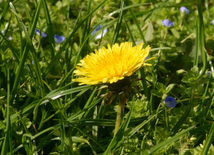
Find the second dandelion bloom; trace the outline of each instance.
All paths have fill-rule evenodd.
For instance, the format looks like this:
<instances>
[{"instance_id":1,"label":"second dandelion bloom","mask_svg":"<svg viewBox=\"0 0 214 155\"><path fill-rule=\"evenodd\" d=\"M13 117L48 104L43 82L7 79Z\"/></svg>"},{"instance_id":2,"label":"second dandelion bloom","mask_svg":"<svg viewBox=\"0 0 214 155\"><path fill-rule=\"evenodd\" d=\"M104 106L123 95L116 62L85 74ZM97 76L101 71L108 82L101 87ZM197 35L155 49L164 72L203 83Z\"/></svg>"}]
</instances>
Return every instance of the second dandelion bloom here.
<instances>
[{"instance_id":1,"label":"second dandelion bloom","mask_svg":"<svg viewBox=\"0 0 214 155\"><path fill-rule=\"evenodd\" d=\"M116 43L111 48L109 44L107 48L103 47L97 51L96 49L94 53L90 53L92 54L88 55L78 63L75 71L74 72L77 77L74 81L80 82L80 85L86 84L91 85L102 84L106 83L110 84L117 83L126 77L130 76L137 70L146 65L151 65L147 63L144 63L148 60L145 60L149 53L152 47L148 46L144 49L142 48L143 44L142 43L136 46L132 46L132 42L125 42L120 44L120 45Z\"/></svg>"}]
</instances>

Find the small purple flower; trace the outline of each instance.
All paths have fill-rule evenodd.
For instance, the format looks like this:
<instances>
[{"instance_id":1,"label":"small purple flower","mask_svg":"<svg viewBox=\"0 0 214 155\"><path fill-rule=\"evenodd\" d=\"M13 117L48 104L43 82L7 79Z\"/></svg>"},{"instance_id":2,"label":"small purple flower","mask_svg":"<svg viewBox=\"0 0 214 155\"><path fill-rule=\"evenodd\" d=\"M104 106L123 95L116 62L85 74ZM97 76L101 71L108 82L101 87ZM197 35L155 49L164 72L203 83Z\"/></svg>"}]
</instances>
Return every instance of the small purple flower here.
<instances>
[{"instance_id":1,"label":"small purple flower","mask_svg":"<svg viewBox=\"0 0 214 155\"><path fill-rule=\"evenodd\" d=\"M171 97L172 96L167 96L165 100L164 99L164 103L168 108L172 108L175 107L177 103L175 98Z\"/></svg>"},{"instance_id":2,"label":"small purple flower","mask_svg":"<svg viewBox=\"0 0 214 155\"><path fill-rule=\"evenodd\" d=\"M104 38L104 36L107 32L107 28L105 29L104 30L101 34L99 34L94 38L97 39L101 39L103 36Z\"/></svg>"},{"instance_id":3,"label":"small purple flower","mask_svg":"<svg viewBox=\"0 0 214 155\"><path fill-rule=\"evenodd\" d=\"M148 58L149 60L149 56L148 56L144 59L145 62Z\"/></svg>"},{"instance_id":4,"label":"small purple flower","mask_svg":"<svg viewBox=\"0 0 214 155\"><path fill-rule=\"evenodd\" d=\"M167 27L173 26L174 24L174 22L169 21L171 20L166 19L162 21L162 24Z\"/></svg>"},{"instance_id":5,"label":"small purple flower","mask_svg":"<svg viewBox=\"0 0 214 155\"><path fill-rule=\"evenodd\" d=\"M40 36L40 32L37 28L35 31L35 33L39 36ZM47 37L47 34L43 32L41 32L42 37Z\"/></svg>"},{"instance_id":6,"label":"small purple flower","mask_svg":"<svg viewBox=\"0 0 214 155\"><path fill-rule=\"evenodd\" d=\"M61 43L65 40L65 37L64 36L54 35L54 38L55 42L60 44Z\"/></svg>"},{"instance_id":7,"label":"small purple flower","mask_svg":"<svg viewBox=\"0 0 214 155\"><path fill-rule=\"evenodd\" d=\"M214 20L212 20L212 24L214 25Z\"/></svg>"},{"instance_id":8,"label":"small purple flower","mask_svg":"<svg viewBox=\"0 0 214 155\"><path fill-rule=\"evenodd\" d=\"M107 33L107 29L108 28L104 29L102 33L98 34L95 38L96 39L101 39L103 37L105 37L103 36ZM92 37L96 32L102 28L102 25L100 25L91 33Z\"/></svg>"},{"instance_id":9,"label":"small purple flower","mask_svg":"<svg viewBox=\"0 0 214 155\"><path fill-rule=\"evenodd\" d=\"M100 25L97 27L96 28L91 34L92 35L94 35L98 30L102 28L102 25Z\"/></svg>"},{"instance_id":10,"label":"small purple flower","mask_svg":"<svg viewBox=\"0 0 214 155\"><path fill-rule=\"evenodd\" d=\"M208 79L210 76L211 71L207 71Z\"/></svg>"},{"instance_id":11,"label":"small purple flower","mask_svg":"<svg viewBox=\"0 0 214 155\"><path fill-rule=\"evenodd\" d=\"M190 10L189 11L186 7L182 6L181 8L180 6L180 10L182 13L185 12L185 14L189 14Z\"/></svg>"},{"instance_id":12,"label":"small purple flower","mask_svg":"<svg viewBox=\"0 0 214 155\"><path fill-rule=\"evenodd\" d=\"M12 37L11 34L8 38L9 41L10 39L10 41L14 39Z\"/></svg>"}]
</instances>

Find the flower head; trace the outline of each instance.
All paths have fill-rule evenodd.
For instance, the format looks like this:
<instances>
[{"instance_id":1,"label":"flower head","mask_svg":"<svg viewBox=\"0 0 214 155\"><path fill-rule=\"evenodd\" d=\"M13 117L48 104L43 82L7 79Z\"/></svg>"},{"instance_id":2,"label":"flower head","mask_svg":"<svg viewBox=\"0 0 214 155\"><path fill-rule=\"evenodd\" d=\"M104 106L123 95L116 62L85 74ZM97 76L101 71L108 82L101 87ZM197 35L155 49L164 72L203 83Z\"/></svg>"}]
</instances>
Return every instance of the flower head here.
<instances>
[{"instance_id":1,"label":"flower head","mask_svg":"<svg viewBox=\"0 0 214 155\"><path fill-rule=\"evenodd\" d=\"M212 20L212 24L214 25L214 20Z\"/></svg>"},{"instance_id":2,"label":"flower head","mask_svg":"<svg viewBox=\"0 0 214 155\"><path fill-rule=\"evenodd\" d=\"M118 83L121 85L123 84L122 79L126 80L124 81L129 81L124 77L128 77L132 75L135 71L139 69L143 66L146 65L151 65L146 63L145 64L145 59L148 55L150 51L150 46L148 46L144 49L142 49L142 43L141 43L137 46L133 47L131 42L124 42L126 43L121 43L120 45L116 43L111 48L109 44L107 48L103 47L97 51L96 49L94 53L90 53L92 54L88 55L78 63L75 72L74 70L75 75L79 77L73 80L74 81L80 82L80 85L87 84L92 85L105 83L109 84Z\"/></svg>"},{"instance_id":3,"label":"flower head","mask_svg":"<svg viewBox=\"0 0 214 155\"><path fill-rule=\"evenodd\" d=\"M162 24L167 27L173 26L174 24L174 22L169 21L171 20L166 19L162 21Z\"/></svg>"},{"instance_id":4,"label":"flower head","mask_svg":"<svg viewBox=\"0 0 214 155\"><path fill-rule=\"evenodd\" d=\"M13 40L12 36L10 35L8 38L8 40Z\"/></svg>"},{"instance_id":5,"label":"flower head","mask_svg":"<svg viewBox=\"0 0 214 155\"><path fill-rule=\"evenodd\" d=\"M54 35L54 39L56 43L62 43L65 39L65 37L64 36Z\"/></svg>"},{"instance_id":6,"label":"flower head","mask_svg":"<svg viewBox=\"0 0 214 155\"><path fill-rule=\"evenodd\" d=\"M94 35L98 30L102 28L102 25L98 25L100 26L97 26L93 32L92 31L91 35Z\"/></svg>"},{"instance_id":7,"label":"flower head","mask_svg":"<svg viewBox=\"0 0 214 155\"><path fill-rule=\"evenodd\" d=\"M103 36L107 33L107 29L108 28L104 29L102 33L98 34L95 38L96 39L101 39L103 37L105 37Z\"/></svg>"},{"instance_id":8,"label":"flower head","mask_svg":"<svg viewBox=\"0 0 214 155\"><path fill-rule=\"evenodd\" d=\"M103 37L105 37L103 36L107 33L107 29L108 28L104 29L102 33L98 34L95 38L96 39L101 39ZM102 28L102 25L100 25L91 33L92 37L96 32Z\"/></svg>"},{"instance_id":9,"label":"flower head","mask_svg":"<svg viewBox=\"0 0 214 155\"><path fill-rule=\"evenodd\" d=\"M144 59L145 62L148 58L149 60L149 56L148 56Z\"/></svg>"},{"instance_id":10,"label":"flower head","mask_svg":"<svg viewBox=\"0 0 214 155\"><path fill-rule=\"evenodd\" d=\"M35 31L35 33L39 36L40 36L40 32L37 28ZM47 34L43 32L41 32L42 37L47 37Z\"/></svg>"},{"instance_id":11,"label":"flower head","mask_svg":"<svg viewBox=\"0 0 214 155\"><path fill-rule=\"evenodd\" d=\"M172 108L175 107L177 103L175 98L171 97L172 96L167 96L165 100L164 99L164 103L168 108Z\"/></svg>"},{"instance_id":12,"label":"flower head","mask_svg":"<svg viewBox=\"0 0 214 155\"><path fill-rule=\"evenodd\" d=\"M210 76L211 71L207 71L208 79Z\"/></svg>"},{"instance_id":13,"label":"flower head","mask_svg":"<svg viewBox=\"0 0 214 155\"><path fill-rule=\"evenodd\" d=\"M190 10L189 11L186 7L182 6L181 8L180 6L180 10L182 13L185 12L185 14L189 14Z\"/></svg>"}]
</instances>

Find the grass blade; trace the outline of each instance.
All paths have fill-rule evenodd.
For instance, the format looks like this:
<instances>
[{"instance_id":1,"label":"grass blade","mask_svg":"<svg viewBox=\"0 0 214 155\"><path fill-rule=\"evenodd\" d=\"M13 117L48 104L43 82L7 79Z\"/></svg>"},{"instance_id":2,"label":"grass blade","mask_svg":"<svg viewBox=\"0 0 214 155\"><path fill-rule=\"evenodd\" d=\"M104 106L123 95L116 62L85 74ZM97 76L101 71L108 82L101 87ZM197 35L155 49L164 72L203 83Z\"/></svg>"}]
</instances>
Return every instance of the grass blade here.
<instances>
[{"instance_id":1,"label":"grass blade","mask_svg":"<svg viewBox=\"0 0 214 155\"><path fill-rule=\"evenodd\" d=\"M143 154L147 155L148 154L152 154L162 149L163 148L168 146L173 143L177 141L186 134L193 129L194 129L194 125L193 127L190 127L185 130L184 130L181 132L166 140L160 143L153 147L149 150L148 151L144 151Z\"/></svg>"},{"instance_id":2,"label":"grass blade","mask_svg":"<svg viewBox=\"0 0 214 155\"><path fill-rule=\"evenodd\" d=\"M214 123L213 123L211 128L207 137L207 139L203 148L201 155L207 155L207 154L212 143L214 139Z\"/></svg>"}]
</instances>

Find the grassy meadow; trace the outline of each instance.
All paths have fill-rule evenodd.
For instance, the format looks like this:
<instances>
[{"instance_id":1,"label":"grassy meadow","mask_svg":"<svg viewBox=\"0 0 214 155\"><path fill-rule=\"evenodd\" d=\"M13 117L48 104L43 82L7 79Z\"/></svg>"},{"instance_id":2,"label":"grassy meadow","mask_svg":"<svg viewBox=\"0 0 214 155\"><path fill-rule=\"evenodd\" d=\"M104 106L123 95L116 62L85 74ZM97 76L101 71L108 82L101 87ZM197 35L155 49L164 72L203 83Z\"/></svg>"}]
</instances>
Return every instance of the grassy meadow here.
<instances>
[{"instance_id":1,"label":"grassy meadow","mask_svg":"<svg viewBox=\"0 0 214 155\"><path fill-rule=\"evenodd\" d=\"M214 46L214 0L100 0L0 0L0 151L1 155L102 155L146 155L150 154L157 155L214 155L214 150L213 142L214 138L214 81L213 58ZM139 66L132 69L120 79L112 78L113 83L107 78L97 82L90 82L86 83L78 81L82 74L89 76L88 71L97 73L91 79L96 79L100 74L117 72L131 64L135 65L135 59L143 63ZM135 47L139 47L137 52L128 57L109 57L96 64L96 69L91 69L98 59L89 58L97 51L112 51L107 49L115 46L114 51L123 51L131 53ZM148 47L152 47L149 54L143 55L141 60L137 55ZM131 42L133 47L125 50L126 42ZM77 66L86 65L86 70L81 72ZM120 84L125 86L117 89L114 84ZM111 65L118 67L111 70ZM83 58L91 59L90 63ZM116 45L121 45L121 48L116 48ZM109 65L102 65L104 62Z\"/></svg>"}]
</instances>

